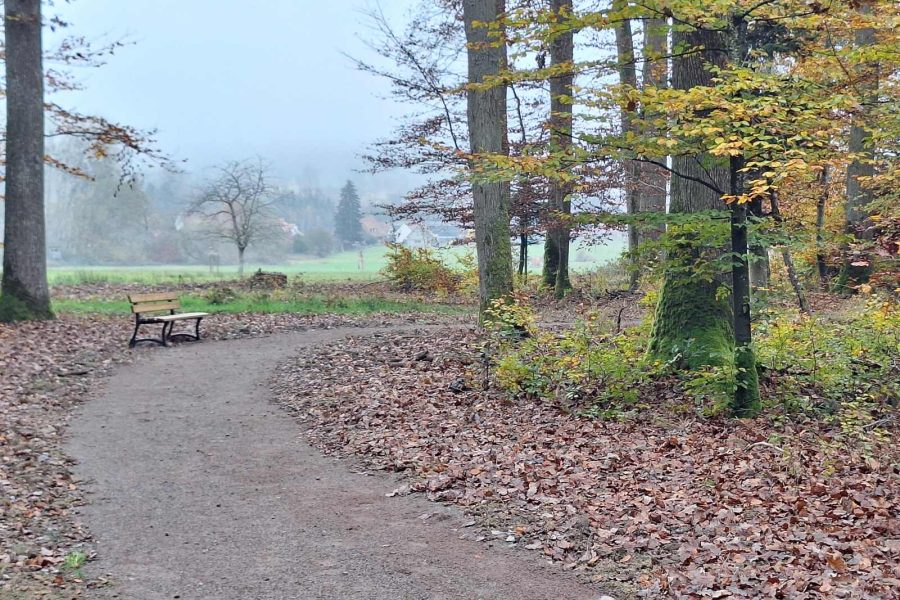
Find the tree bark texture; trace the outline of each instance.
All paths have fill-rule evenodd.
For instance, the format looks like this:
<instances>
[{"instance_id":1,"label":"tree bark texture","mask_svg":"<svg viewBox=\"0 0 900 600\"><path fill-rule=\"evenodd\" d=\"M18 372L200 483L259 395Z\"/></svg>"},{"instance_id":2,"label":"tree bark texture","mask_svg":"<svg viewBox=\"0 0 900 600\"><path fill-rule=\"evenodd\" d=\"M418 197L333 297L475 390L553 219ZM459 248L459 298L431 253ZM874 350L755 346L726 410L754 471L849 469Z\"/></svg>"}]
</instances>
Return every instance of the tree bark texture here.
<instances>
[{"instance_id":1,"label":"tree bark texture","mask_svg":"<svg viewBox=\"0 0 900 600\"><path fill-rule=\"evenodd\" d=\"M0 301L0 320L46 319L52 316L47 278L44 200L44 90L43 86L41 0L6 0L4 8L6 57L6 187L3 274Z\"/></svg>"},{"instance_id":2,"label":"tree bark texture","mask_svg":"<svg viewBox=\"0 0 900 600\"><path fill-rule=\"evenodd\" d=\"M668 55L668 25L665 19L647 19L644 24L642 80L641 84L644 89L649 87L664 88L668 86L668 58L658 58ZM667 177L665 171L660 167L646 163L641 165L641 192L638 199L638 211L643 212L651 212L666 213ZM644 226L638 233L638 242L658 239L665 231L665 225Z\"/></svg>"},{"instance_id":3,"label":"tree bark texture","mask_svg":"<svg viewBox=\"0 0 900 600\"><path fill-rule=\"evenodd\" d=\"M698 261L715 259L724 248L697 248L693 240L674 231L673 236L676 247L667 254L667 268L656 311L649 349L650 355L662 361L676 361L688 368L726 364L732 360L734 348L731 299L719 293L723 280L706 281L692 276ZM729 185L729 169L721 161L705 155L672 156L670 213L687 213L723 209L720 194L691 178L707 182L719 190L727 190ZM708 68L712 64L723 65L726 59L724 34L708 30L677 31L673 32L673 46L681 49L703 45L707 51L676 57L673 62L673 88L682 89L711 84L712 76Z\"/></svg>"},{"instance_id":4,"label":"tree bark texture","mask_svg":"<svg viewBox=\"0 0 900 600\"><path fill-rule=\"evenodd\" d=\"M615 33L619 82L623 88L638 89L632 26L630 19L622 19L615 28ZM624 163L624 195L627 214L634 216L639 213L641 190L641 163L629 160ZM639 279L638 262L635 254L639 244L639 228L635 223L630 223L627 230L628 250L631 255L630 287L635 290ZM630 104L622 107L620 113L621 127L623 134L634 131L634 115L635 107ZM621 11L626 4L625 0L614 0L612 7L615 12Z\"/></svg>"},{"instance_id":5,"label":"tree bark texture","mask_svg":"<svg viewBox=\"0 0 900 600\"><path fill-rule=\"evenodd\" d=\"M545 285L553 289L557 297L562 297L571 287L569 275L569 249L571 237L571 228L564 218L571 213L571 203L569 199L571 184L554 178L550 183L550 195L548 208L551 213L545 247L545 257L543 277ZM571 69L567 69L550 78L550 147L552 152L563 153L571 146L573 120L572 89L574 77ZM568 30L561 33L551 41L549 50L551 66L572 65L574 57L574 31ZM551 9L555 15L568 15L572 13L572 0L551 0Z\"/></svg>"},{"instance_id":6,"label":"tree bark texture","mask_svg":"<svg viewBox=\"0 0 900 600\"><path fill-rule=\"evenodd\" d=\"M874 176L874 148L865 127L865 108L853 118L849 134L848 151L854 158L847 167L846 180L846 231L861 241L872 241L873 234L870 226L868 205L872 202L871 193L863 187L859 179ZM849 291L854 286L867 281L872 271L871 257L861 256L854 257L848 254L843 263L838 284L842 290ZM862 80L859 87L864 95L862 102L872 102L877 94L877 78L871 77L864 67L859 70ZM871 28L865 28L856 32L855 42L858 47L870 46L876 43L875 31ZM861 2L859 12L863 14L870 14L872 9L869 2ZM876 65L870 65L868 69L877 69Z\"/></svg>"},{"instance_id":7,"label":"tree bark texture","mask_svg":"<svg viewBox=\"0 0 900 600\"><path fill-rule=\"evenodd\" d=\"M510 222L510 186L508 181L472 181L476 246L478 256L480 315L484 315L492 300L507 297L512 293L512 267ZM468 77L469 84L481 84L485 78L498 75L506 65L506 45L503 39L489 35L487 27L478 24L495 22L505 11L505 0L463 0L463 11L467 43ZM501 84L485 89L469 89L467 93L467 116L471 149L472 154L491 153L508 153L506 85Z\"/></svg>"}]
</instances>

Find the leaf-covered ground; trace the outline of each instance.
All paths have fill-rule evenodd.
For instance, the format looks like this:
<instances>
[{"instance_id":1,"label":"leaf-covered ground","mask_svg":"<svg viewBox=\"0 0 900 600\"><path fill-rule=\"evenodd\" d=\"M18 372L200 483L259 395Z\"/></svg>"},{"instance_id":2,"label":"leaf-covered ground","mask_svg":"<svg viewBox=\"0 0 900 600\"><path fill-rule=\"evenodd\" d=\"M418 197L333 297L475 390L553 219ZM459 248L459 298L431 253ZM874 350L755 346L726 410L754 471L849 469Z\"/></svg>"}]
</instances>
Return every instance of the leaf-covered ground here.
<instances>
[{"instance_id":1,"label":"leaf-covered ground","mask_svg":"<svg viewBox=\"0 0 900 600\"><path fill-rule=\"evenodd\" d=\"M375 467L409 473L409 491L426 493L431 499L462 504L479 517L489 536L541 552L592 579L620 584L623 595L656 597L849 598L900 598L900 457L895 443L876 444L867 450L820 420L777 424L764 418L741 422L705 419L666 410L674 392L661 387L647 401L660 407L629 422L605 422L568 414L548 403L475 390L480 368L473 331L454 330L353 339L350 343L326 347L281 369L275 384L279 397L304 422L313 443L330 452L358 455Z\"/></svg>"},{"instance_id":2,"label":"leaf-covered ground","mask_svg":"<svg viewBox=\"0 0 900 600\"><path fill-rule=\"evenodd\" d=\"M79 525L75 512L84 499L81 488L71 477L71 463L61 451L61 439L72 410L98 389L104 375L117 363L140 359L141 354L167 350L153 346L129 350L126 345L131 333L131 322L126 318L63 316L54 321L0 325L0 598L70 598L78 595L87 584L81 580L79 566L93 553L89 534ZM434 315L371 315L366 317L228 314L205 319L202 329L205 339L224 339L302 329L347 326L372 326L448 320Z\"/></svg>"}]
</instances>

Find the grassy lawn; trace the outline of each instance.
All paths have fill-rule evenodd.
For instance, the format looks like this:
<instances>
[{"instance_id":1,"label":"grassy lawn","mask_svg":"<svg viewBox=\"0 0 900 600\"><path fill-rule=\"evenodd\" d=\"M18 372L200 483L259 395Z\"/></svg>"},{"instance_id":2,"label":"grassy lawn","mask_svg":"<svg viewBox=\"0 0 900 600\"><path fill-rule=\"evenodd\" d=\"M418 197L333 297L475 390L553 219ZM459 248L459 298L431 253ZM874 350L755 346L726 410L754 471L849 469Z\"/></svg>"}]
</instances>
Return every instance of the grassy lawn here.
<instances>
[{"instance_id":1,"label":"grassy lawn","mask_svg":"<svg viewBox=\"0 0 900 600\"><path fill-rule=\"evenodd\" d=\"M159 284L205 282L233 279L238 275L236 265L222 265L219 273L213 275L205 265L148 265L123 267L117 266L50 267L48 276L51 285L75 285L85 283L136 283ZM250 274L258 269L281 272L311 282L346 281L373 281L381 279L380 271L386 264L387 247L373 246L363 250L363 270L359 269L359 257L357 251L342 252L323 258L296 256L281 264L247 264L245 271ZM623 248L621 240L614 240L604 246L588 246L575 242L572 251L572 271L579 272L589 270L618 257ZM454 257L475 251L471 245L442 250L450 264L455 264ZM535 245L530 248L530 255L542 257L542 245ZM533 273L536 267L532 265L530 269Z\"/></svg>"},{"instance_id":2,"label":"grassy lawn","mask_svg":"<svg viewBox=\"0 0 900 600\"><path fill-rule=\"evenodd\" d=\"M376 297L363 297L341 298L318 296L299 298L280 299L262 296L246 295L224 303L213 304L201 297L193 296L181 296L182 312L235 313L284 313L307 314L366 314L380 312L408 313L415 312L423 312L453 314L462 314L469 311L466 307L432 304L411 300L392 300ZM55 299L53 303L53 310L59 313L123 315L131 314L130 304L123 300L99 300Z\"/></svg>"}]
</instances>

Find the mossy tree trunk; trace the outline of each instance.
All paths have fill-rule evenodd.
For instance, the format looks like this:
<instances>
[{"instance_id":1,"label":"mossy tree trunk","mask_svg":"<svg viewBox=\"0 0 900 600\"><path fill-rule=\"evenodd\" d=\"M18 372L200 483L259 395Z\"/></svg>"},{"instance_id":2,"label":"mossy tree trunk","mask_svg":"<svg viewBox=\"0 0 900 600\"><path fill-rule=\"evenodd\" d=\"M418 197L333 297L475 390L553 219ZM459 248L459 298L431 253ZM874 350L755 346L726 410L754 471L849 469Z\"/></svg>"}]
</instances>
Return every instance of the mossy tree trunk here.
<instances>
[{"instance_id":1,"label":"mossy tree trunk","mask_svg":"<svg viewBox=\"0 0 900 600\"><path fill-rule=\"evenodd\" d=\"M508 181L479 181L472 182L476 248L478 257L480 316L483 317L492 300L511 295L513 282L510 223L510 186ZM490 35L487 27L475 24L494 23L505 10L505 0L464 0L463 11L467 43L468 81L474 84L482 83L486 78L495 77L506 67L506 45ZM470 89L467 93L467 117L472 154L491 153L495 154L508 153L506 86L501 84L485 89Z\"/></svg>"},{"instance_id":2,"label":"mossy tree trunk","mask_svg":"<svg viewBox=\"0 0 900 600\"><path fill-rule=\"evenodd\" d=\"M5 216L2 290L0 294L0 321L52 318L46 263L46 233L44 203L44 117L41 0L5 0L6 123Z\"/></svg>"},{"instance_id":3,"label":"mossy tree trunk","mask_svg":"<svg viewBox=\"0 0 900 600\"><path fill-rule=\"evenodd\" d=\"M656 311L649 349L650 356L666 362L675 362L686 368L728 364L733 359L734 345L731 304L728 294L723 294L721 288L728 278L701 278L696 275L702 262L716 259L726 248L698 248L692 236L671 229L673 244L666 257L667 267ZM728 166L710 156L699 154L672 156L670 213L689 213L718 210L726 218L720 198L729 185ZM677 56L673 62L672 84L677 89L689 89L694 86L712 84L710 65L723 65L727 56L719 49ZM710 30L677 30L673 31L673 48L690 48L701 46L712 49L726 48L723 34ZM725 220L716 220L714 226L724 227Z\"/></svg>"}]
</instances>

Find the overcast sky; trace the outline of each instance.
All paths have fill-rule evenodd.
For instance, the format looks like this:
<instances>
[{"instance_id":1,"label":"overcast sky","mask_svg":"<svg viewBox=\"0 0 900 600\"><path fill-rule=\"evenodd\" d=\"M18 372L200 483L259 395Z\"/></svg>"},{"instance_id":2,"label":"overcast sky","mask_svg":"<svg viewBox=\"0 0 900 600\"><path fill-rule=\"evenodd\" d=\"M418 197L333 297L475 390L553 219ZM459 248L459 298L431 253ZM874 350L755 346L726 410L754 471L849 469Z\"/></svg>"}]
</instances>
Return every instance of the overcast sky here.
<instances>
[{"instance_id":1,"label":"overcast sky","mask_svg":"<svg viewBox=\"0 0 900 600\"><path fill-rule=\"evenodd\" d=\"M46 9L73 23L65 34L82 35L96 42L124 39L134 43L118 51L101 69L78 70L86 90L54 99L68 106L146 129L157 129L161 147L175 158L188 160L188 170L199 171L213 163L260 154L273 162L280 178L301 180L314 170L323 187L333 188L350 176L362 185L403 191L404 174L375 181L351 171L362 166L357 156L371 141L390 132L394 119L405 111L387 98L387 83L356 70L343 53L370 58L371 53L358 37L366 32L365 17L359 13L375 0L84 0L75 0ZM381 0L381 4L391 20L402 24L412 0ZM59 36L48 31L47 47Z\"/></svg>"}]
</instances>

